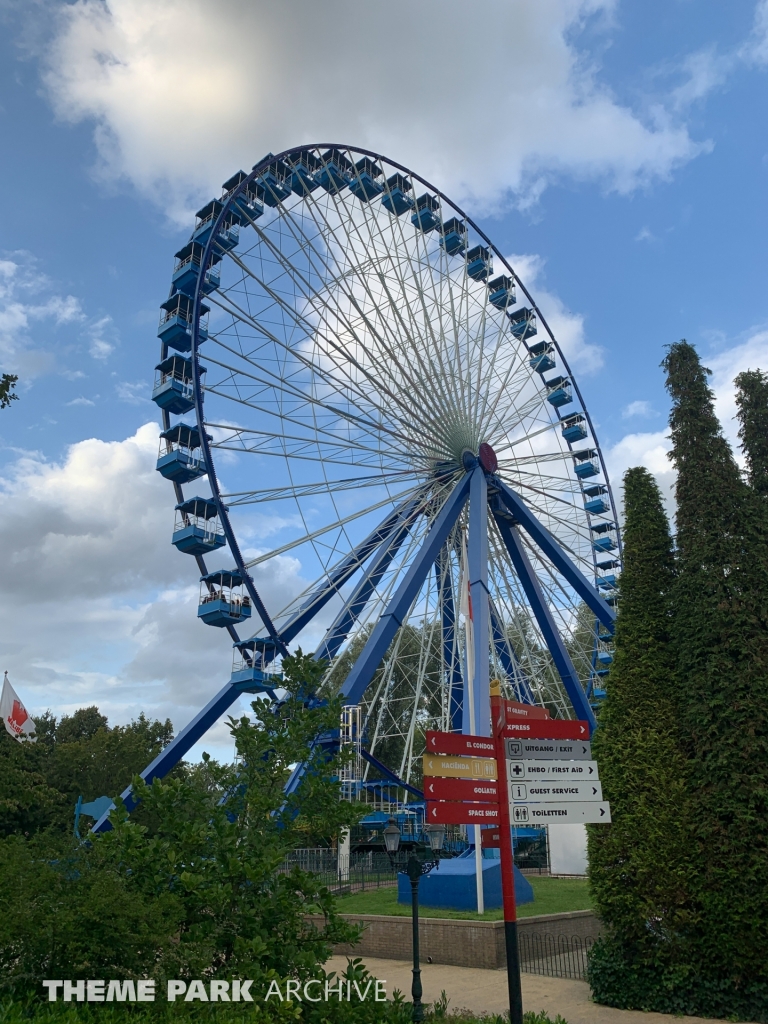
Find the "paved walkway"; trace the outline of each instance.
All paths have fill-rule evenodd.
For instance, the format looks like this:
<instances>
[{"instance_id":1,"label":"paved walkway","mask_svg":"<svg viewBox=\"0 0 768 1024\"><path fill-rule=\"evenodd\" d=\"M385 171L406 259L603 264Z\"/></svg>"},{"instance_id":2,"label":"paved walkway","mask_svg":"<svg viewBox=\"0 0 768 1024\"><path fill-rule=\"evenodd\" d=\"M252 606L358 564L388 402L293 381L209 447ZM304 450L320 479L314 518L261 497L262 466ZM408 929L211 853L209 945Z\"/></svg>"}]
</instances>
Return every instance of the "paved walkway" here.
<instances>
[{"instance_id":1,"label":"paved walkway","mask_svg":"<svg viewBox=\"0 0 768 1024\"><path fill-rule=\"evenodd\" d=\"M568 1024L696 1024L704 1018L678 1017L663 1014L619 1010L591 1003L588 984L580 981L522 974L524 1011L545 1011L554 1019L559 1013ZM422 963L422 980L425 1002L433 1002L444 989L449 997L449 1008L466 1007L477 1013L502 1013L508 1010L507 979L505 970L488 970ZM387 982L388 996L398 989L409 998L412 978L410 962L385 959L365 958L366 965L374 976ZM347 957L335 955L326 965L327 969L341 972L346 968Z\"/></svg>"}]
</instances>

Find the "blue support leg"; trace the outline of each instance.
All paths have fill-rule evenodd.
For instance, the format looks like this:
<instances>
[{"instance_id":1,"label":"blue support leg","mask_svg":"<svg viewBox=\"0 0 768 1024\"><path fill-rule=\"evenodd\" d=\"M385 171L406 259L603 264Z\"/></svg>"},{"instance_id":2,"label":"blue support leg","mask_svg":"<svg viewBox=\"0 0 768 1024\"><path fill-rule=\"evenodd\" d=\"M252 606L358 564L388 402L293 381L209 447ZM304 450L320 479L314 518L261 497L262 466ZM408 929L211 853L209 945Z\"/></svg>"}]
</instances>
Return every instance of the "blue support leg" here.
<instances>
[{"instance_id":1,"label":"blue support leg","mask_svg":"<svg viewBox=\"0 0 768 1024\"><path fill-rule=\"evenodd\" d=\"M518 696L521 702L535 705L536 701L528 681L503 629L502 622L493 602L491 600L490 605L491 626L494 649L508 677L515 680L517 684Z\"/></svg>"},{"instance_id":2,"label":"blue support leg","mask_svg":"<svg viewBox=\"0 0 768 1024\"><path fill-rule=\"evenodd\" d=\"M514 521L521 525L539 548L568 582L606 628L613 632L616 615L615 610L607 604L598 591L585 577L548 531L541 524L516 493L498 478L493 478L494 488L498 490L502 501L511 514ZM496 513L497 522L504 520Z\"/></svg>"},{"instance_id":3,"label":"blue support leg","mask_svg":"<svg viewBox=\"0 0 768 1024\"><path fill-rule=\"evenodd\" d=\"M342 687L341 693L349 704L355 704L359 702L396 633L404 621L440 549L444 544L466 501L471 477L466 474L455 486L426 536L419 552L382 616L377 623Z\"/></svg>"},{"instance_id":4,"label":"blue support leg","mask_svg":"<svg viewBox=\"0 0 768 1024\"><path fill-rule=\"evenodd\" d=\"M488 539L487 535L488 515L487 482L483 469L479 465L472 471L470 488L468 556L469 581L474 631L474 665L473 680L474 714L476 735L490 736L489 649L490 627L489 618L488 569Z\"/></svg>"},{"instance_id":5,"label":"blue support leg","mask_svg":"<svg viewBox=\"0 0 768 1024\"><path fill-rule=\"evenodd\" d=\"M231 706L242 693L238 688L228 683L219 692L155 759L139 776L149 785L155 778L164 778L189 750ZM111 829L109 814L116 805L112 804L91 828L91 832L102 832ZM133 795L131 785L120 795L128 811L132 811L139 802Z\"/></svg>"},{"instance_id":6,"label":"blue support leg","mask_svg":"<svg viewBox=\"0 0 768 1024\"><path fill-rule=\"evenodd\" d=\"M564 643L560 635L540 585L516 530L505 520L497 516L496 521L500 532L527 597L577 717L590 723L590 735L596 724L595 717Z\"/></svg>"},{"instance_id":7,"label":"blue support leg","mask_svg":"<svg viewBox=\"0 0 768 1024\"><path fill-rule=\"evenodd\" d=\"M450 556L444 547L439 553L435 563L435 571L441 611L442 649L443 672L447 672L447 677L450 690L450 705L449 712L452 731L460 733L462 728L463 698L463 680L457 640L457 626L452 577L450 567Z\"/></svg>"},{"instance_id":8,"label":"blue support leg","mask_svg":"<svg viewBox=\"0 0 768 1024\"><path fill-rule=\"evenodd\" d=\"M381 545L377 554L358 585L342 610L326 633L314 656L316 660L323 659L330 660L336 655L387 569L405 540L421 507L421 498L409 502L403 510L399 520L400 524Z\"/></svg>"},{"instance_id":9,"label":"blue support leg","mask_svg":"<svg viewBox=\"0 0 768 1024\"><path fill-rule=\"evenodd\" d=\"M374 549L387 539L402 521L404 516L411 514L421 499L420 495L416 499L410 498L402 503L360 544L333 569L326 581L310 594L296 614L281 628L280 635L287 644L294 639L309 622L328 602L362 565Z\"/></svg>"}]
</instances>

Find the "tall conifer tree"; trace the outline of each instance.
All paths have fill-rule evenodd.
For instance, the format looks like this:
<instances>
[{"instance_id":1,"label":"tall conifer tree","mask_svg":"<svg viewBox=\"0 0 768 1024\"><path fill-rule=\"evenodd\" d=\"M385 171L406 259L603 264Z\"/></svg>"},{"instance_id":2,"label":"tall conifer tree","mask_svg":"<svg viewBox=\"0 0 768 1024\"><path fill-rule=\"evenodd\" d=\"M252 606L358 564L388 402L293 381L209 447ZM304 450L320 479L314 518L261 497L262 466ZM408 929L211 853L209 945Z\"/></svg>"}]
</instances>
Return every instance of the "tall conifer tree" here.
<instances>
[{"instance_id":1,"label":"tall conifer tree","mask_svg":"<svg viewBox=\"0 0 768 1024\"><path fill-rule=\"evenodd\" d=\"M607 693L593 742L605 798L611 803L612 825L591 827L589 838L590 881L596 908L609 929L613 958L627 963L652 965L675 954L668 941L686 927L687 901L686 894L685 761L678 744L674 653L670 641L674 565L671 535L659 488L651 474L644 468L632 468L624 475L624 556L614 659L606 684Z\"/></svg>"},{"instance_id":2,"label":"tall conifer tree","mask_svg":"<svg viewBox=\"0 0 768 1024\"><path fill-rule=\"evenodd\" d=\"M695 348L684 340L671 346L664 361L672 407L670 422L673 448L670 456L677 470L677 576L674 587L673 640L676 654L681 743L689 758L687 777L692 812L691 881L695 889L696 917L688 932L701 977L720 990L726 1003L709 1009L734 1012L759 978L765 985L761 1013L768 1014L768 673L768 567L762 518L752 494L742 479L714 411L713 394Z\"/></svg>"},{"instance_id":3,"label":"tall conifer tree","mask_svg":"<svg viewBox=\"0 0 768 1024\"><path fill-rule=\"evenodd\" d=\"M736 400L740 424L739 435L741 446L747 462L748 481L754 492L761 497L768 497L768 374L759 370L743 372L736 377Z\"/></svg>"}]
</instances>

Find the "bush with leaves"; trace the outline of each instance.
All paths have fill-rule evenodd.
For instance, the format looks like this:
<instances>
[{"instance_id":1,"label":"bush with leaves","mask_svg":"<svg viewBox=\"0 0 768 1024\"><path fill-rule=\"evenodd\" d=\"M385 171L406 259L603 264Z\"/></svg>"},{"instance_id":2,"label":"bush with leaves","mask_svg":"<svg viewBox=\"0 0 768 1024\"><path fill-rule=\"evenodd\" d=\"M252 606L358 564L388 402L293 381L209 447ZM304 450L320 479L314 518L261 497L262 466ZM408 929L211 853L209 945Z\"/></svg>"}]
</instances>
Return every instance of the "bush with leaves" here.
<instances>
[{"instance_id":1,"label":"bush with leaves","mask_svg":"<svg viewBox=\"0 0 768 1024\"><path fill-rule=\"evenodd\" d=\"M157 825L151 831L119 808L112 815L113 830L69 849L56 836L14 837L0 843L0 986L20 997L38 990L42 978L154 977L163 985L167 979L249 978L255 998L263 997L272 981L320 979L333 943L351 941L357 932L336 913L333 897L314 875L284 866L286 854L296 847L328 842L359 819L364 808L339 799L338 771L346 756L329 742L338 730L340 700L309 709L306 704L318 666L300 652L283 663L288 684L301 696L289 699L275 712L266 699L254 702L255 723L246 717L230 721L239 757L236 766L220 766L208 759L196 774L146 785L136 776L134 790ZM302 783L285 796L284 784L298 763L305 765ZM334 1020L357 1019L346 1002L334 1007ZM320 1021L320 1011L304 1005L303 1019ZM369 999L364 1020L380 1019ZM308 917L310 912L323 918L319 928Z\"/></svg>"}]
</instances>

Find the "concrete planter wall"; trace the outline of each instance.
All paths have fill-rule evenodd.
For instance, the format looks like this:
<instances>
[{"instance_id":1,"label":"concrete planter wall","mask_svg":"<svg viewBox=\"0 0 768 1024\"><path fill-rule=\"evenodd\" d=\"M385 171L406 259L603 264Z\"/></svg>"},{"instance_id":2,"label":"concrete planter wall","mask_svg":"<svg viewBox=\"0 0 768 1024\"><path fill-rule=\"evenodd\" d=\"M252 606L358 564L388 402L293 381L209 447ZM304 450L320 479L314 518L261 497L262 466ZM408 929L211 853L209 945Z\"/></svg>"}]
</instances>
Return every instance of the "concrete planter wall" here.
<instances>
[{"instance_id":1,"label":"concrete planter wall","mask_svg":"<svg viewBox=\"0 0 768 1024\"><path fill-rule=\"evenodd\" d=\"M485 922L420 917L420 943L422 961L458 966L496 969L506 966L503 921ZM359 943L335 946L334 952L354 956L407 960L411 958L411 917L395 917L379 915L342 915L346 920L364 926ZM524 918L517 923L521 934L561 937L598 938L603 927L592 911L573 912Z\"/></svg>"}]
</instances>

